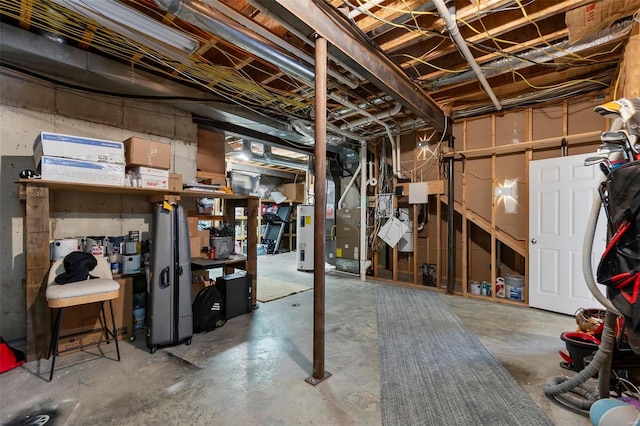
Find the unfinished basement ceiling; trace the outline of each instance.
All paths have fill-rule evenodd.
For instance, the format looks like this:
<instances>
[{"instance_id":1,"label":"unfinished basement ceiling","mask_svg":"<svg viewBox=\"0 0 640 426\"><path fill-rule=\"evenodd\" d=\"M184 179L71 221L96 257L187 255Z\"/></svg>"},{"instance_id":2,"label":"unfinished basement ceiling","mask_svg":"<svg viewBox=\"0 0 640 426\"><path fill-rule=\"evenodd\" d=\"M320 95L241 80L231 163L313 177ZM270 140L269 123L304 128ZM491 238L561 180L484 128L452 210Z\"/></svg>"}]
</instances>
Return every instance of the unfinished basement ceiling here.
<instances>
[{"instance_id":1,"label":"unfinished basement ceiling","mask_svg":"<svg viewBox=\"0 0 640 426\"><path fill-rule=\"evenodd\" d=\"M175 0L1 0L2 32L2 67L44 75L57 81L70 81L84 71L80 86L132 95L166 97L236 139L245 135L269 144L307 150L313 145L314 89L314 39L319 34L329 41L328 102L329 147L337 151L354 147L360 142L418 129L446 130L445 116L455 119L551 101L603 90L612 85L640 0L605 0L594 3L580 0L458 0L445 3L451 15L444 14L445 2L414 0ZM28 33L62 49L81 49L91 56L105 57L127 70L153 76L134 83L113 78L117 70L95 66L90 71L69 63L67 51L54 52L17 41L15 37ZM460 50L468 49L487 80L482 84ZM447 29L447 17L451 28L455 25L467 48L457 45ZM128 8L151 19L127 24ZM159 24L170 31L165 43L156 28Z\"/></svg>"}]
</instances>

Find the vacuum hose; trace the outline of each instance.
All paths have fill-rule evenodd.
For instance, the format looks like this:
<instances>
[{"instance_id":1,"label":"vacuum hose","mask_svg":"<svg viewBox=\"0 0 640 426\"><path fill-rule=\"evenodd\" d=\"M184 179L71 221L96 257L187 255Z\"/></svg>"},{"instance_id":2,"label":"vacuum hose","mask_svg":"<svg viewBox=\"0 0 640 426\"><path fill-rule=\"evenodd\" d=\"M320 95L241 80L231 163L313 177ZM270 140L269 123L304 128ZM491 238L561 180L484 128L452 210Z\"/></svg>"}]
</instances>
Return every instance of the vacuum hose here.
<instances>
[{"instance_id":1,"label":"vacuum hose","mask_svg":"<svg viewBox=\"0 0 640 426\"><path fill-rule=\"evenodd\" d=\"M544 388L544 393L549 397L555 398L567 405L580 410L588 410L594 402L600 398L609 397L609 385L612 357L616 336L616 329L617 318L620 314L610 301L600 291L593 276L591 257L598 218L602 203L600 197L596 194L591 210L584 239L582 258L583 275L590 291L594 296L606 309L605 321L600 345L591 362L581 371L571 378L562 376L550 378ZM586 381L599 372L598 394L583 386Z\"/></svg>"}]
</instances>

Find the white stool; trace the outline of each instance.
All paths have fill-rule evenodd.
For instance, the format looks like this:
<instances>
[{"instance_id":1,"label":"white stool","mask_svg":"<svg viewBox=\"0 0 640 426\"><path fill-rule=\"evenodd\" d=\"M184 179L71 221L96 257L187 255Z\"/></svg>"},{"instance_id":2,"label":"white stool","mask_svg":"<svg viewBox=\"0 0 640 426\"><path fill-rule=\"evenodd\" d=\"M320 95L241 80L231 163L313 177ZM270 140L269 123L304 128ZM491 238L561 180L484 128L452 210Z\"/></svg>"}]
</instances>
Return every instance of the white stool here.
<instances>
[{"instance_id":1,"label":"white stool","mask_svg":"<svg viewBox=\"0 0 640 426\"><path fill-rule=\"evenodd\" d=\"M109 343L110 336L114 339L116 347L118 361L120 361L120 355L117 336L117 331L112 303L119 295L120 284L113 280L110 265L102 258L97 258L97 265L90 274L99 278L64 284L55 283L55 278L65 271L62 259L56 261L51 267L48 275L46 297L49 308L58 310L48 352L47 359L53 354L49 382L53 376L56 357L59 353L58 348L62 318L64 308L86 304L100 302L106 343ZM104 307L104 301L108 301L112 320L112 330L107 325Z\"/></svg>"}]
</instances>

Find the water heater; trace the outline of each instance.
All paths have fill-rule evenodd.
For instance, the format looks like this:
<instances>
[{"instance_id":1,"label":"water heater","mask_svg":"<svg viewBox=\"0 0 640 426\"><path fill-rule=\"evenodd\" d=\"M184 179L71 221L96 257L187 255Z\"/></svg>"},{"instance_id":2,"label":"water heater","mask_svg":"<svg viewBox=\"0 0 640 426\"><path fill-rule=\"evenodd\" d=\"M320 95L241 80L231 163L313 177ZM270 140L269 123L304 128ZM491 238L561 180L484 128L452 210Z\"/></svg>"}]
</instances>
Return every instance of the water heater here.
<instances>
[{"instance_id":1,"label":"water heater","mask_svg":"<svg viewBox=\"0 0 640 426\"><path fill-rule=\"evenodd\" d=\"M297 269L301 271L314 271L314 205L298 205L296 217L297 224L296 228L297 246Z\"/></svg>"}]
</instances>

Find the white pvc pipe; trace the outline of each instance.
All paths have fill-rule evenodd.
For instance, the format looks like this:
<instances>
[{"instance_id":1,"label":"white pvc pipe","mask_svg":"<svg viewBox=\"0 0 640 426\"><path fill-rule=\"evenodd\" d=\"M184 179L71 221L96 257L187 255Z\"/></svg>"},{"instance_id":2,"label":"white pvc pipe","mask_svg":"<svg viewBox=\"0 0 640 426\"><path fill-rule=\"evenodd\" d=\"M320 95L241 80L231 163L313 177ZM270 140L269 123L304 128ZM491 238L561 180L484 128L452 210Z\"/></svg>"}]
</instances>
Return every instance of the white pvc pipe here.
<instances>
[{"instance_id":1,"label":"white pvc pipe","mask_svg":"<svg viewBox=\"0 0 640 426\"><path fill-rule=\"evenodd\" d=\"M376 119L381 120L397 115L403 106L399 103L395 103L389 110L378 113L372 116ZM341 129L344 130L350 129L361 125L370 123L374 120L370 117L366 117L364 118L358 119L351 122L345 123L340 126Z\"/></svg>"},{"instance_id":2,"label":"white pvc pipe","mask_svg":"<svg viewBox=\"0 0 640 426\"><path fill-rule=\"evenodd\" d=\"M383 2L385 0L369 0L368 2L348 12L347 16L350 20L358 16L364 12L379 4Z\"/></svg>"},{"instance_id":3,"label":"white pvc pipe","mask_svg":"<svg viewBox=\"0 0 640 426\"><path fill-rule=\"evenodd\" d=\"M370 264L367 257L367 240L366 217L366 209L367 179L368 177L366 172L367 146L366 141L361 141L360 156L361 179L360 210L360 255L359 253L360 277L361 281L366 281L366 273L367 269Z\"/></svg>"},{"instance_id":4,"label":"white pvc pipe","mask_svg":"<svg viewBox=\"0 0 640 426\"><path fill-rule=\"evenodd\" d=\"M400 161L401 155L401 139L400 134L398 134L395 148L396 150L396 159L397 165L396 163L397 175L398 177L402 177L401 166L401 159Z\"/></svg>"},{"instance_id":5,"label":"white pvc pipe","mask_svg":"<svg viewBox=\"0 0 640 426\"><path fill-rule=\"evenodd\" d=\"M353 175L351 179L345 188L337 204L337 208L340 210L348 192L353 185L358 175L361 171L362 170L361 165L362 164L359 164Z\"/></svg>"},{"instance_id":6,"label":"white pvc pipe","mask_svg":"<svg viewBox=\"0 0 640 426\"><path fill-rule=\"evenodd\" d=\"M445 22L449 32L461 53L465 58L477 76L481 84L487 93L497 110L501 110L502 106L495 95L475 59L471 53L464 39L460 33L457 24L445 4L443 0L433 0L433 4L437 7L438 12Z\"/></svg>"}]
</instances>

